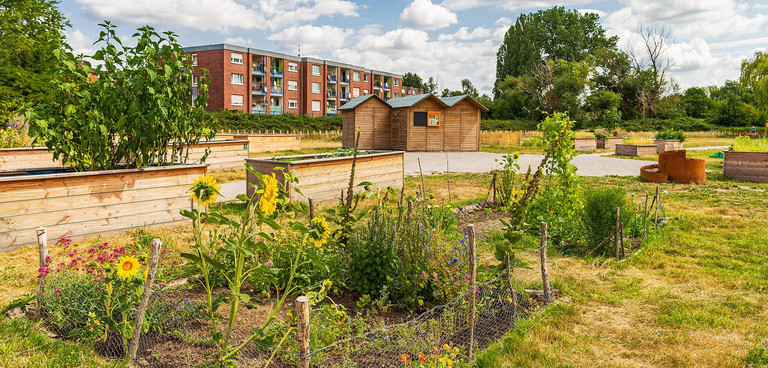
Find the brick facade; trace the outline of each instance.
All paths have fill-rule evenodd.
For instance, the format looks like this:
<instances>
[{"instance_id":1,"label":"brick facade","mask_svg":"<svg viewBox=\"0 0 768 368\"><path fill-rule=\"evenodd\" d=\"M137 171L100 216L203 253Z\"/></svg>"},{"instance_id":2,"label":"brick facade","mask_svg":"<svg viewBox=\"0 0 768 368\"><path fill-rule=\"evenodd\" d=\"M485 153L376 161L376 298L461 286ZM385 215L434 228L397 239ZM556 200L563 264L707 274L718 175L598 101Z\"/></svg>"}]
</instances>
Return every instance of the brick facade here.
<instances>
[{"instance_id":1,"label":"brick facade","mask_svg":"<svg viewBox=\"0 0 768 368\"><path fill-rule=\"evenodd\" d=\"M393 73L372 71L361 67L318 59L297 57L260 50L224 44L214 45L190 47L183 49L198 61L192 73L198 78L202 74L201 69L207 69L209 74L209 89L208 110L215 111L227 109L252 113L275 114L288 113L314 116L335 115L339 107L355 97L355 88L358 96L376 94L385 99L403 96L401 76ZM313 83L319 83L319 93L313 92ZM389 81L389 90L384 90L385 80ZM382 88L374 88L375 81L379 81ZM319 68L319 75L313 72L313 67ZM353 79L356 72L359 76L359 80ZM232 55L240 56L233 61ZM393 86L396 79L398 86Z\"/></svg>"}]
</instances>

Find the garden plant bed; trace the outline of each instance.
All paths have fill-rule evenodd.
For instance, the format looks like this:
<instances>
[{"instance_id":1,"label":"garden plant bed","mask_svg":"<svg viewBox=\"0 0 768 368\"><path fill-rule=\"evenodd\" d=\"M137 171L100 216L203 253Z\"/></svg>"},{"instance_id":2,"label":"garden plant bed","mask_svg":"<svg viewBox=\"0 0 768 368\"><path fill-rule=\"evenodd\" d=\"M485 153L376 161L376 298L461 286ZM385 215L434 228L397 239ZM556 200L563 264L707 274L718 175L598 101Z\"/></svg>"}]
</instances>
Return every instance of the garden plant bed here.
<instances>
[{"instance_id":1,"label":"garden plant bed","mask_svg":"<svg viewBox=\"0 0 768 368\"><path fill-rule=\"evenodd\" d=\"M217 134L217 139L248 140L248 149L249 153L254 153L269 152L289 150L301 150L301 136L297 134Z\"/></svg>"},{"instance_id":2,"label":"garden plant bed","mask_svg":"<svg viewBox=\"0 0 768 368\"><path fill-rule=\"evenodd\" d=\"M140 226L156 227L179 225L183 219L178 210L190 208L188 188L190 182L206 172L206 165L181 165L165 167L148 167L140 169L130 169L0 177L0 250L7 251L22 245L37 243L36 228L46 226L50 237L84 237L97 234L124 231Z\"/></svg>"},{"instance_id":3,"label":"garden plant bed","mask_svg":"<svg viewBox=\"0 0 768 368\"><path fill-rule=\"evenodd\" d=\"M761 183L768 183L768 152L753 152L731 151L723 151L724 156L723 161L723 175L732 177L737 180L742 181Z\"/></svg>"},{"instance_id":4,"label":"garden plant bed","mask_svg":"<svg viewBox=\"0 0 768 368\"><path fill-rule=\"evenodd\" d=\"M243 168L244 160L248 158L249 150L249 140L245 139L236 139L232 140L218 140L202 141L198 144L190 147L189 152L188 163L199 163L202 158L205 154L207 149L211 149L205 161L209 171L216 171L232 169L239 169ZM169 144L168 148L172 148Z\"/></svg>"},{"instance_id":5,"label":"garden plant bed","mask_svg":"<svg viewBox=\"0 0 768 368\"><path fill-rule=\"evenodd\" d=\"M597 138L593 137L577 138L573 138L574 144L576 151L592 151L598 148Z\"/></svg>"},{"instance_id":6,"label":"garden plant bed","mask_svg":"<svg viewBox=\"0 0 768 368\"><path fill-rule=\"evenodd\" d=\"M597 138L596 145L597 143L597 149L615 149L615 144L620 144L624 141L624 137L610 137L606 138Z\"/></svg>"},{"instance_id":7,"label":"garden plant bed","mask_svg":"<svg viewBox=\"0 0 768 368\"><path fill-rule=\"evenodd\" d=\"M45 148L8 148L6 149L0 149L0 171L4 170L25 169L42 168L63 167L61 160L53 160L53 152Z\"/></svg>"},{"instance_id":8,"label":"garden plant bed","mask_svg":"<svg viewBox=\"0 0 768 368\"><path fill-rule=\"evenodd\" d=\"M657 146L650 144L646 145L624 144L615 144L615 154L621 156L643 156L652 155L656 154Z\"/></svg>"},{"instance_id":9,"label":"garden plant bed","mask_svg":"<svg viewBox=\"0 0 768 368\"><path fill-rule=\"evenodd\" d=\"M679 140L653 140L657 147L657 153L669 151L678 151L683 149L683 141Z\"/></svg>"},{"instance_id":10,"label":"garden plant bed","mask_svg":"<svg viewBox=\"0 0 768 368\"><path fill-rule=\"evenodd\" d=\"M298 178L299 182L297 186L306 198L312 198L317 202L335 201L342 190L346 191L348 187L353 157L325 157L328 155L298 155L270 158L250 158L246 160L255 170L263 174L275 173L279 183L284 180L282 172L273 169L280 166L286 172L291 172ZM404 177L404 153L400 151L372 151L372 153L358 156L355 171L355 185L362 182L369 182L382 189L390 186L394 188L402 188ZM306 200L297 193L291 189L291 200ZM255 178L254 174L248 173L247 180L249 184L254 182ZM247 190L248 196L253 193L252 185L248 185ZM363 190L356 186L354 190Z\"/></svg>"}]
</instances>

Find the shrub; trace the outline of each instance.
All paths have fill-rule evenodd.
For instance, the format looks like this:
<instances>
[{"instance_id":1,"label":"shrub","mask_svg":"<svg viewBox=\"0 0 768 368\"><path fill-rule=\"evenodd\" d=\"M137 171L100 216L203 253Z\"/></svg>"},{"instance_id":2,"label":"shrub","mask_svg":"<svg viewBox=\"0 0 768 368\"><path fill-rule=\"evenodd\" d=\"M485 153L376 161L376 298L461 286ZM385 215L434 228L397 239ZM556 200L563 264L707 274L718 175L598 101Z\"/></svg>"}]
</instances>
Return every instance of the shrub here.
<instances>
[{"instance_id":1,"label":"shrub","mask_svg":"<svg viewBox=\"0 0 768 368\"><path fill-rule=\"evenodd\" d=\"M671 119L644 119L624 120L619 123L619 126L623 129L629 131L658 131L666 129L689 131L708 131L721 129L722 128L708 122L704 119L700 119L687 117Z\"/></svg>"},{"instance_id":2,"label":"shrub","mask_svg":"<svg viewBox=\"0 0 768 368\"><path fill-rule=\"evenodd\" d=\"M286 114L277 115L251 114L233 110L224 110L217 112L211 113L214 119L218 121L222 129L227 130L266 131L270 130L283 131L315 131L338 130L342 129L342 115L329 116L311 117L306 115Z\"/></svg>"},{"instance_id":3,"label":"shrub","mask_svg":"<svg viewBox=\"0 0 768 368\"><path fill-rule=\"evenodd\" d=\"M589 248L592 249L615 231L616 217L616 209L621 208L620 221L626 226L633 217L633 208L631 203L627 199L627 194L622 188L599 188L601 189L589 190L585 193L584 207L581 218L582 228L584 229L583 236ZM613 244L607 241L601 248L596 251L599 253L606 253L610 251Z\"/></svg>"},{"instance_id":4,"label":"shrub","mask_svg":"<svg viewBox=\"0 0 768 368\"><path fill-rule=\"evenodd\" d=\"M685 141L686 137L685 133L681 130L676 131L671 129L666 129L659 132L655 135L655 140L676 140Z\"/></svg>"},{"instance_id":5,"label":"shrub","mask_svg":"<svg viewBox=\"0 0 768 368\"><path fill-rule=\"evenodd\" d=\"M510 120L483 119L481 122L481 130L488 131L502 130L521 131L529 131L536 130L539 122L534 120L522 120L524 119Z\"/></svg>"}]
</instances>

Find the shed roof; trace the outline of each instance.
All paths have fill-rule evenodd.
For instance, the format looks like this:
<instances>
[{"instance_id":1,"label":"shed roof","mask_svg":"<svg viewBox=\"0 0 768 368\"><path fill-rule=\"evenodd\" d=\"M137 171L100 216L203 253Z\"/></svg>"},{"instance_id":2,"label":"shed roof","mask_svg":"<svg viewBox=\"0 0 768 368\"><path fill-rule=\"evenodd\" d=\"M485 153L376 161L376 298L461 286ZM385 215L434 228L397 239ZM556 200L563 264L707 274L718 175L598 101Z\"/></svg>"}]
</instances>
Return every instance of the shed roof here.
<instances>
[{"instance_id":1,"label":"shed roof","mask_svg":"<svg viewBox=\"0 0 768 368\"><path fill-rule=\"evenodd\" d=\"M365 95L357 97L354 98L345 104L338 108L338 110L350 110L355 108L360 105L364 102L370 99L375 97L375 98L380 100L380 101L384 102L381 98L375 95L371 94L367 95Z\"/></svg>"},{"instance_id":2,"label":"shed roof","mask_svg":"<svg viewBox=\"0 0 768 368\"><path fill-rule=\"evenodd\" d=\"M402 97L398 97L390 99L386 101L392 108L397 108L410 107L430 97L434 99L446 107L450 107L447 104L431 94L421 94L419 95L411 95Z\"/></svg>"},{"instance_id":3,"label":"shed roof","mask_svg":"<svg viewBox=\"0 0 768 368\"><path fill-rule=\"evenodd\" d=\"M469 101L478 107L482 110L486 112L489 110L487 108L469 95L461 95L459 96L443 97L439 99L450 107L454 106L457 103L465 99L469 99Z\"/></svg>"}]
</instances>

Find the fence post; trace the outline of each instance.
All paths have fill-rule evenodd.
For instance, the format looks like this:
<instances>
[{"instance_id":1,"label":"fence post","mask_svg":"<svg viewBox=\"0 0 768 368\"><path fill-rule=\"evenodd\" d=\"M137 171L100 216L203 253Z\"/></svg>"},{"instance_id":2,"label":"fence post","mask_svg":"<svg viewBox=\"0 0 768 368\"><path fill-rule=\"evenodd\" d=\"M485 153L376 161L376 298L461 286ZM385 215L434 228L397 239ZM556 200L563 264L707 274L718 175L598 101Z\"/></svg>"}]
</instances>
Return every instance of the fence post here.
<instances>
[{"instance_id":1,"label":"fence post","mask_svg":"<svg viewBox=\"0 0 768 368\"><path fill-rule=\"evenodd\" d=\"M46 268L48 256L47 239L47 229L44 227L40 227L36 230L37 234L39 251L39 266L41 269ZM45 277L39 277L38 280L36 307L36 313L40 313L44 307ZM41 273L42 269L37 272Z\"/></svg>"},{"instance_id":2,"label":"fence post","mask_svg":"<svg viewBox=\"0 0 768 368\"><path fill-rule=\"evenodd\" d=\"M162 242L158 239L154 239L152 243L149 263L147 264L148 270L143 293L139 304L131 338L128 349L129 361L133 362L136 358L145 313L149 303L150 296L152 292L152 284L154 280L157 269L159 258L161 252Z\"/></svg>"},{"instance_id":3,"label":"fence post","mask_svg":"<svg viewBox=\"0 0 768 368\"><path fill-rule=\"evenodd\" d=\"M309 353L310 342L309 340L310 336L309 332L309 307L308 298L305 296L300 296L296 299L297 321L297 343L298 349L297 368L310 368Z\"/></svg>"},{"instance_id":4,"label":"fence post","mask_svg":"<svg viewBox=\"0 0 768 368\"><path fill-rule=\"evenodd\" d=\"M540 247L541 272L542 274L543 291L545 302L548 303L551 301L551 292L549 280L548 266L547 251L547 222L541 222Z\"/></svg>"},{"instance_id":5,"label":"fence post","mask_svg":"<svg viewBox=\"0 0 768 368\"><path fill-rule=\"evenodd\" d=\"M469 287L470 295L470 321L469 319L470 331L469 354L471 358L473 354L475 331L476 305L476 259L475 232L473 223L468 225L468 230L470 262L470 283Z\"/></svg>"},{"instance_id":6,"label":"fence post","mask_svg":"<svg viewBox=\"0 0 768 368\"><path fill-rule=\"evenodd\" d=\"M620 207L617 207L616 214L615 235L615 250L616 260L618 261L620 258L620 243L621 239L620 228Z\"/></svg>"},{"instance_id":7,"label":"fence post","mask_svg":"<svg viewBox=\"0 0 768 368\"><path fill-rule=\"evenodd\" d=\"M308 197L309 211L309 219L311 224L311 221L314 217L314 204L313 199L312 197Z\"/></svg>"}]
</instances>

